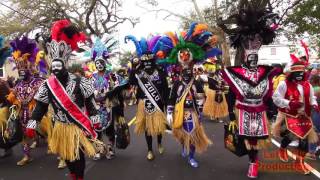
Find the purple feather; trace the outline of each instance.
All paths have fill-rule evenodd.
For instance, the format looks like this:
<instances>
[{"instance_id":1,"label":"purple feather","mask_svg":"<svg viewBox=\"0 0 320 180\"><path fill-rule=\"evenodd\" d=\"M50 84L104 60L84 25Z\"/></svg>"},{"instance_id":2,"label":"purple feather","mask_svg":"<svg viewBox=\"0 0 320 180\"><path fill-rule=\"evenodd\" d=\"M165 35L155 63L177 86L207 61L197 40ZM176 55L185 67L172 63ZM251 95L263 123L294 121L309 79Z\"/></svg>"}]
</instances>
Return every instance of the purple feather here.
<instances>
[{"instance_id":1,"label":"purple feather","mask_svg":"<svg viewBox=\"0 0 320 180\"><path fill-rule=\"evenodd\" d=\"M149 40L147 42L148 44L148 48L149 52L153 52L152 51L157 42L161 37L160 35L156 35L158 36L154 36Z\"/></svg>"},{"instance_id":2,"label":"purple feather","mask_svg":"<svg viewBox=\"0 0 320 180\"><path fill-rule=\"evenodd\" d=\"M21 54L29 53L31 56L31 61L33 62L36 55L38 51L36 41L34 40L29 39L25 36L24 35L21 39L17 38L14 40L10 42L11 48L12 46L13 51L21 51Z\"/></svg>"}]
</instances>

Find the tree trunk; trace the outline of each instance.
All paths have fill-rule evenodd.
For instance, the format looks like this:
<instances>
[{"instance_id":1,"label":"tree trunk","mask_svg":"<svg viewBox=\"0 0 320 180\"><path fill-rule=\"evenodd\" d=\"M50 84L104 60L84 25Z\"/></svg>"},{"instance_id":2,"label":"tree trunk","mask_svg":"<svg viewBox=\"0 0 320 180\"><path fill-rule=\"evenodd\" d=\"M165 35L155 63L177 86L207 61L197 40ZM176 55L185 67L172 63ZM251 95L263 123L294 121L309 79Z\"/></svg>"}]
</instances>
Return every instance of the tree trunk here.
<instances>
[{"instance_id":1,"label":"tree trunk","mask_svg":"<svg viewBox=\"0 0 320 180\"><path fill-rule=\"evenodd\" d=\"M221 43L221 47L223 54L222 53L223 59L223 61L225 66L231 66L230 55L230 48L228 43L227 42L226 38L226 34L222 31L220 38L222 39Z\"/></svg>"}]
</instances>

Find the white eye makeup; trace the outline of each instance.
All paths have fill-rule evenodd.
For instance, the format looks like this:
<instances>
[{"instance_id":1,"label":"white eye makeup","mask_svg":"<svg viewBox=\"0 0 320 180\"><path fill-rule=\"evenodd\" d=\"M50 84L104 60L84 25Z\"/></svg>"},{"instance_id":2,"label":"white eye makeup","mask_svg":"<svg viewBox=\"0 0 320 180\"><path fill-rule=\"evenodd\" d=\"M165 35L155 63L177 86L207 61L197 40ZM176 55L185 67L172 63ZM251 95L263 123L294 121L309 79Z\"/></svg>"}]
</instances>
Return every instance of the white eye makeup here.
<instances>
[{"instance_id":1,"label":"white eye makeup","mask_svg":"<svg viewBox=\"0 0 320 180\"><path fill-rule=\"evenodd\" d=\"M52 70L62 70L63 68L63 63L60 61L53 61L52 64Z\"/></svg>"}]
</instances>

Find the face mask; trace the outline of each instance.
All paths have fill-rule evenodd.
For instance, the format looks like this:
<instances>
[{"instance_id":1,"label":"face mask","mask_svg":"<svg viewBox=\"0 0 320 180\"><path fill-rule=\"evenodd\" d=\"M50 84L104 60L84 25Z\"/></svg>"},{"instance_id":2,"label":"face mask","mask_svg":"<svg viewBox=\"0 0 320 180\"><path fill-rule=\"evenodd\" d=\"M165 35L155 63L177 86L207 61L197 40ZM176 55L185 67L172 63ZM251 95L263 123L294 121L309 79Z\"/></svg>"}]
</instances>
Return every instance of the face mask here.
<instances>
[{"instance_id":1,"label":"face mask","mask_svg":"<svg viewBox=\"0 0 320 180\"><path fill-rule=\"evenodd\" d=\"M293 72L292 75L293 79L297 81L302 81L304 78L304 72L300 71L296 71L298 72Z\"/></svg>"},{"instance_id":2,"label":"face mask","mask_svg":"<svg viewBox=\"0 0 320 180\"><path fill-rule=\"evenodd\" d=\"M66 70L64 66L64 63L62 61L58 60L54 60L52 63L51 68L53 74L59 78L60 77L66 72Z\"/></svg>"},{"instance_id":3,"label":"face mask","mask_svg":"<svg viewBox=\"0 0 320 180\"><path fill-rule=\"evenodd\" d=\"M106 68L106 66L103 60L97 60L95 63L96 69L101 72L102 70L103 72Z\"/></svg>"},{"instance_id":4,"label":"face mask","mask_svg":"<svg viewBox=\"0 0 320 180\"><path fill-rule=\"evenodd\" d=\"M258 56L258 54L249 54L247 57L246 61L246 65L249 69L253 69L257 68Z\"/></svg>"}]
</instances>

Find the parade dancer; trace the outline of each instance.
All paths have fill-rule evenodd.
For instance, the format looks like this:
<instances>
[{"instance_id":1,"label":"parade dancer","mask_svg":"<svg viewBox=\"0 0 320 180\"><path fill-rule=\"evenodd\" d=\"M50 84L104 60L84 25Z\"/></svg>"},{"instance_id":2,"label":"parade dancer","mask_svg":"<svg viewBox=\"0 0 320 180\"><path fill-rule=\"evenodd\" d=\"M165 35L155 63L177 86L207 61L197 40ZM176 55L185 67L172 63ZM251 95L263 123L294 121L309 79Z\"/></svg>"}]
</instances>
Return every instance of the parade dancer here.
<instances>
[{"instance_id":1,"label":"parade dancer","mask_svg":"<svg viewBox=\"0 0 320 180\"><path fill-rule=\"evenodd\" d=\"M108 150L106 155L107 159L113 158L115 152L114 149L115 138L114 125L114 120L112 117L112 105L107 98L106 94L114 88L115 83L111 71L112 67L108 61L110 54L108 49L106 45L100 39L96 37L91 52L91 59L94 61L97 71L92 74L92 80L94 88L95 88L94 93L94 98L98 107L98 112L100 117L101 123L101 127L97 128L98 138L99 140L103 140L102 139L103 132L105 132L108 138L109 142L107 146ZM101 154L97 153L94 158L95 161L101 158Z\"/></svg>"},{"instance_id":2,"label":"parade dancer","mask_svg":"<svg viewBox=\"0 0 320 180\"><path fill-rule=\"evenodd\" d=\"M228 107L225 96L226 84L222 78L221 71L212 67L213 66L215 66L210 59L207 60L210 60L206 62L204 66L208 74L207 75L207 79L208 87L206 90L206 99L203 110L203 114L207 116L212 120L218 120L227 116L228 116Z\"/></svg>"},{"instance_id":3,"label":"parade dancer","mask_svg":"<svg viewBox=\"0 0 320 180\"><path fill-rule=\"evenodd\" d=\"M92 157L96 154L97 150L103 150L103 145L96 139L97 135L93 127L99 127L100 120L95 108L94 93L94 89L90 80L72 74L67 71L66 67L72 51L78 48L77 43L86 39L85 35L79 32L76 26L72 25L68 20L55 21L51 30L51 42L47 43L48 56L51 61L51 70L52 74L40 87L35 97L36 101L36 106L28 123L27 128L27 135L33 138L38 123L47 111L50 103L54 111L54 125L52 135L50 139L49 146L52 153L59 155L62 159L66 160L67 166L70 172L70 177L74 180L82 180L84 177L85 165L85 154Z\"/></svg>"},{"instance_id":4,"label":"parade dancer","mask_svg":"<svg viewBox=\"0 0 320 180\"><path fill-rule=\"evenodd\" d=\"M12 54L12 59L15 64L18 71L19 76L19 80L16 84L7 98L10 104L15 106L18 117L25 133L26 127L36 103L35 102L34 97L44 79L34 76L36 71L36 67L35 63L38 50L36 42L24 36L25 37L20 38L16 38L15 40L10 42L13 51ZM31 144L35 143L35 139L31 139L26 136L24 136L22 143L23 154L23 158L19 161L17 163L18 166L22 166L32 161L30 154Z\"/></svg>"},{"instance_id":5,"label":"parade dancer","mask_svg":"<svg viewBox=\"0 0 320 180\"><path fill-rule=\"evenodd\" d=\"M298 59L295 55L291 54L292 61L293 61L290 67L286 72L287 76L285 80L280 82L276 90L273 95L273 101L279 109L280 118L278 117L274 131L281 131L274 134L278 134L282 137L281 146L279 150L279 157L281 161L288 162L287 146L294 140L299 139L299 144L295 153L296 157L295 166L295 170L303 174L310 174L310 170L308 170L304 164L305 155L308 151L308 147L309 143L316 143L318 139L316 132L315 132L311 118L311 113L312 109L318 112L320 112L316 99L312 85L308 82L307 75L307 64ZM277 127L281 125L286 128Z\"/></svg>"},{"instance_id":6,"label":"parade dancer","mask_svg":"<svg viewBox=\"0 0 320 180\"><path fill-rule=\"evenodd\" d=\"M164 153L164 148L162 144L162 136L166 129L166 120L164 110L166 104L169 92L168 88L168 84L166 78L166 74L161 69L157 67L155 57L153 50L156 42L159 38L159 36L152 37L151 39L147 40L143 37L139 42L134 36L130 35L125 37L125 43L129 40L133 41L136 48L136 52L140 62L140 64L136 65L131 72L129 79L130 85L138 86L136 97L138 101L138 107L136 117L136 123L135 132L138 134L142 134L144 133L148 148L147 159L152 160L154 159L154 155L152 145L152 137L157 135L158 149L159 153L162 154Z\"/></svg>"},{"instance_id":7,"label":"parade dancer","mask_svg":"<svg viewBox=\"0 0 320 180\"><path fill-rule=\"evenodd\" d=\"M258 178L258 150L262 148L269 135L268 126L268 120L266 114L267 108L272 106L272 78L280 72L268 66L258 66L258 51L261 45L272 43L275 36L275 30L277 26L275 22L277 15L271 12L271 8L261 2L241 0L237 14L232 15L225 21L221 20L218 24L226 33L230 34L231 45L237 49L238 55L235 59L243 64L239 66L227 67L222 73L224 79L230 87L227 99L230 123L228 128L237 130L240 138L244 139L245 144L248 151L249 161L249 166L247 176L250 178ZM233 24L232 29L228 29L226 24Z\"/></svg>"},{"instance_id":8,"label":"parade dancer","mask_svg":"<svg viewBox=\"0 0 320 180\"><path fill-rule=\"evenodd\" d=\"M211 143L212 143L205 133L204 128L201 122L203 106L205 99L203 85L200 81L195 79L193 72L193 66L195 62L205 60L205 50L201 48L205 46L209 41L211 34L202 40L198 38L206 34L207 26L202 24L193 23L187 33L179 38L175 36L176 44L170 54L168 62L174 62L180 65L182 70L180 75L181 79L174 82L169 97L169 104L167 108L167 119L169 124L172 124L173 134L177 141L181 143L182 147L182 157L188 157L188 162L192 167L197 168L199 165L195 158L195 152L203 153ZM199 43L197 45L193 42Z\"/></svg>"}]
</instances>

